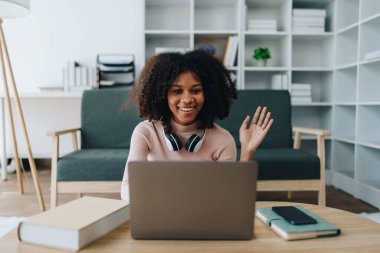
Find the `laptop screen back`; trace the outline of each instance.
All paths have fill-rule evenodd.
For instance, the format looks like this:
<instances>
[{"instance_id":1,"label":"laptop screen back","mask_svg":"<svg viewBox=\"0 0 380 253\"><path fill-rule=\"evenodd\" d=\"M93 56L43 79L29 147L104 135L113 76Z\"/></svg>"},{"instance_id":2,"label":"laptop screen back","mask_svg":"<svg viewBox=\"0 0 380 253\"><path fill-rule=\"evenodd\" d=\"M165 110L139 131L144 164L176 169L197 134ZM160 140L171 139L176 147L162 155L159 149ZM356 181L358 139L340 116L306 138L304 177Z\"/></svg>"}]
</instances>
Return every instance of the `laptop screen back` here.
<instances>
[{"instance_id":1,"label":"laptop screen back","mask_svg":"<svg viewBox=\"0 0 380 253\"><path fill-rule=\"evenodd\" d=\"M151 162L143 161L129 162L130 199L131 215L131 230L133 238L138 239L224 239L228 240L237 239L251 239L253 235L257 174L257 162L240 162L186 161L157 161Z\"/></svg>"}]
</instances>

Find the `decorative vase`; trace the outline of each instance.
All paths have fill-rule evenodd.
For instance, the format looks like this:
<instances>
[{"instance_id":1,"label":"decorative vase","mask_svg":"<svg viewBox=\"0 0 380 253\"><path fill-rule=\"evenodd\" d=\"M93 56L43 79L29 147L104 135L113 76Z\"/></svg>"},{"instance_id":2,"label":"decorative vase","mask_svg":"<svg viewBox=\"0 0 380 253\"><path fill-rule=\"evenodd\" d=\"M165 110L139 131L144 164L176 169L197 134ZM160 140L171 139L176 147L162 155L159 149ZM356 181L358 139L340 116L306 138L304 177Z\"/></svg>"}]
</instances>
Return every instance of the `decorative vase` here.
<instances>
[{"instance_id":1,"label":"decorative vase","mask_svg":"<svg viewBox=\"0 0 380 253\"><path fill-rule=\"evenodd\" d=\"M266 67L267 65L267 59L264 59L260 61L260 66L262 67Z\"/></svg>"}]
</instances>

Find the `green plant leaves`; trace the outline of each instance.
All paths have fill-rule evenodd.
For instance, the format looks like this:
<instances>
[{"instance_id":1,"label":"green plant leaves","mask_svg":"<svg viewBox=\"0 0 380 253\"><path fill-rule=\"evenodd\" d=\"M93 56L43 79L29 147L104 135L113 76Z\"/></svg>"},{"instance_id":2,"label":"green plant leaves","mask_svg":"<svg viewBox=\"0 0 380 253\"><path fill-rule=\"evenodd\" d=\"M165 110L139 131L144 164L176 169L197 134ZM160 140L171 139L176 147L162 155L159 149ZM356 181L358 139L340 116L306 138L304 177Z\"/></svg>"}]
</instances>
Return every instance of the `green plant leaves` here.
<instances>
[{"instance_id":1,"label":"green plant leaves","mask_svg":"<svg viewBox=\"0 0 380 253\"><path fill-rule=\"evenodd\" d=\"M271 57L271 56L270 52L268 48L260 47L258 47L254 49L252 57L257 60L263 60L270 59Z\"/></svg>"}]
</instances>

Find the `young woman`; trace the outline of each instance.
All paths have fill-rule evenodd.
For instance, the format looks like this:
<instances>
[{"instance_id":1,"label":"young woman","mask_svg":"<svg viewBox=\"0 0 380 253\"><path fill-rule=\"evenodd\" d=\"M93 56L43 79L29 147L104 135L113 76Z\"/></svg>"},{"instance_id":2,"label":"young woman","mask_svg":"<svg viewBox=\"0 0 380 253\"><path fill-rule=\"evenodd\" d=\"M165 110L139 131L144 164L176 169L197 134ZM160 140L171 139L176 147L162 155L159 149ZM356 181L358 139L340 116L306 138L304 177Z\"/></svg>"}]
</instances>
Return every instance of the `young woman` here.
<instances>
[{"instance_id":1,"label":"young woman","mask_svg":"<svg viewBox=\"0 0 380 253\"><path fill-rule=\"evenodd\" d=\"M145 65L135 85L137 102L140 116L147 119L136 126L132 135L129 155L124 174L121 190L121 197L125 200L129 200L128 173L128 162L134 160L202 160L225 161L236 161L237 153L235 141L230 133L215 123L216 118L222 119L228 116L231 103L236 97L236 89L228 71L221 62L204 51L196 50L184 54L178 53L164 53L153 56ZM246 116L239 131L241 147L240 161L250 161L269 130L273 122L266 108L258 107L251 122L250 116Z\"/></svg>"}]
</instances>

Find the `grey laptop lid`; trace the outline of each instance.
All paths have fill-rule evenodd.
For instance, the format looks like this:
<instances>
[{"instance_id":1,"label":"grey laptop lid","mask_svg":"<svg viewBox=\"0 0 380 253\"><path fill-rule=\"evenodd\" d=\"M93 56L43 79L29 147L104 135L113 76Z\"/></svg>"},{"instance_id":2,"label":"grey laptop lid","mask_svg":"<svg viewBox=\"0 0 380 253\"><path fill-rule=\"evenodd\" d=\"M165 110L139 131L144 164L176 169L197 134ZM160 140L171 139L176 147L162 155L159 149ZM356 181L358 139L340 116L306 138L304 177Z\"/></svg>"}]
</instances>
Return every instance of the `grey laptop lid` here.
<instances>
[{"instance_id":1,"label":"grey laptop lid","mask_svg":"<svg viewBox=\"0 0 380 253\"><path fill-rule=\"evenodd\" d=\"M129 162L130 212L131 218L130 222L132 237L136 239L224 239L228 240L239 239L252 239L253 235L255 204L256 198L257 162L246 162L180 161L157 161L153 162L141 161Z\"/></svg>"}]
</instances>

